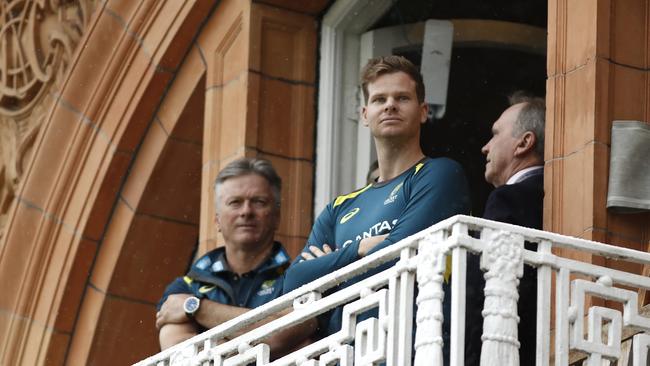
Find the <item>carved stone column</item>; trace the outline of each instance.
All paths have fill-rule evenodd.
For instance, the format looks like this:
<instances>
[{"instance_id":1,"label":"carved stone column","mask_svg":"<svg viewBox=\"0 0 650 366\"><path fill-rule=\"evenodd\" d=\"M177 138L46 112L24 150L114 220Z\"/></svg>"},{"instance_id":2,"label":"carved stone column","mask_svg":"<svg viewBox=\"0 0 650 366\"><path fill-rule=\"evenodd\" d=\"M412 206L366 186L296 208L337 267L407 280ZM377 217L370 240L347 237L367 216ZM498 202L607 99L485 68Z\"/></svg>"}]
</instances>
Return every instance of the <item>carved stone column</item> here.
<instances>
[{"instance_id":1,"label":"carved stone column","mask_svg":"<svg viewBox=\"0 0 650 366\"><path fill-rule=\"evenodd\" d=\"M443 284L446 260L440 244L442 240L442 232L434 234L430 237L420 241L418 252L417 280L419 292L416 301L417 307L415 345L415 365L443 365L442 349L443 345L442 330L443 316L442 304L444 299Z\"/></svg>"},{"instance_id":2,"label":"carved stone column","mask_svg":"<svg viewBox=\"0 0 650 366\"><path fill-rule=\"evenodd\" d=\"M485 229L481 235L481 239L487 246L481 257L481 268L486 272L484 276L486 281L485 292L485 300L483 314L484 320L482 340L481 361L481 366L519 366L519 354L517 302L518 298L517 286L523 274L523 237L516 234L500 231Z\"/></svg>"}]
</instances>

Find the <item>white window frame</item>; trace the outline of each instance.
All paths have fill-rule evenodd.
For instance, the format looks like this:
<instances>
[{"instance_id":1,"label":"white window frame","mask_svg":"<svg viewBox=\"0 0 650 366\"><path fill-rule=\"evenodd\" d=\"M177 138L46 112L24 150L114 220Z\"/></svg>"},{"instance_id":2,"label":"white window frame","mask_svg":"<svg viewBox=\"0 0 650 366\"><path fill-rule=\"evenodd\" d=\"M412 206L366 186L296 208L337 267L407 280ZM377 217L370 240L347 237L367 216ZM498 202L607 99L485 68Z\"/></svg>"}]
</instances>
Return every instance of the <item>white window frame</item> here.
<instances>
[{"instance_id":1,"label":"white window frame","mask_svg":"<svg viewBox=\"0 0 650 366\"><path fill-rule=\"evenodd\" d=\"M364 177L375 152L369 133L363 126L359 126L359 111L360 107L358 81L360 58L360 36L389 9L396 0L340 0L332 5L323 19L321 31L319 91L316 151L316 170L314 208L316 215L337 195L355 190L359 176ZM368 136L359 136L360 133Z\"/></svg>"}]
</instances>

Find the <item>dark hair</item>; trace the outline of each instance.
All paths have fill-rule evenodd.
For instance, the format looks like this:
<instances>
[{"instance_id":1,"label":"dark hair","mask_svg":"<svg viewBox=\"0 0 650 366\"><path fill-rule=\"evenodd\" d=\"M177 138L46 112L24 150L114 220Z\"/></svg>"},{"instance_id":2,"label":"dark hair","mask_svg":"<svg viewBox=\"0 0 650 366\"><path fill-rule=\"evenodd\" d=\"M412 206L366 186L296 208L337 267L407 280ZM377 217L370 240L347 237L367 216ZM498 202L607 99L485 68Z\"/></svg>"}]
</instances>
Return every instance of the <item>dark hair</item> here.
<instances>
[{"instance_id":1,"label":"dark hair","mask_svg":"<svg viewBox=\"0 0 650 366\"><path fill-rule=\"evenodd\" d=\"M545 127L545 112L546 110L544 98L537 97L524 91L516 91L510 95L508 99L511 106L516 104L525 103L519 113L513 129L513 135L518 136L528 131L534 134L536 142L534 149L539 158L544 159Z\"/></svg>"},{"instance_id":2,"label":"dark hair","mask_svg":"<svg viewBox=\"0 0 650 366\"><path fill-rule=\"evenodd\" d=\"M281 179L269 161L261 158L239 158L226 165L219 173L216 178L214 186L215 198L215 203L217 200L219 186L228 179L251 174L256 174L266 179L271 187L276 207L279 208L281 201Z\"/></svg>"},{"instance_id":3,"label":"dark hair","mask_svg":"<svg viewBox=\"0 0 650 366\"><path fill-rule=\"evenodd\" d=\"M375 81L379 77L383 75L399 72L403 72L410 76L416 84L416 93L418 100L420 103L424 102L425 92L424 82L422 76L416 66L407 59L401 56L391 55L387 56L381 56L370 59L364 67L361 73L361 84L365 101L367 103L369 98L368 91L368 84Z\"/></svg>"}]
</instances>

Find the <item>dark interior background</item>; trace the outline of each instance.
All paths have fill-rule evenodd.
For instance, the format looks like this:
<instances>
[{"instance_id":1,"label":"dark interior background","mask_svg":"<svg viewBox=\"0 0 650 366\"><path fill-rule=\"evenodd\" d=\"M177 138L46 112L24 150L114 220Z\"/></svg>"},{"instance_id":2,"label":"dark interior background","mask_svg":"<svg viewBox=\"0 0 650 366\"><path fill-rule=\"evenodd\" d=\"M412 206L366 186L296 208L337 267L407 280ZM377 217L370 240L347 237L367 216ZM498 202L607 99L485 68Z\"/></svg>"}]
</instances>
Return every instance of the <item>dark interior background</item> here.
<instances>
[{"instance_id":1,"label":"dark interior background","mask_svg":"<svg viewBox=\"0 0 650 366\"><path fill-rule=\"evenodd\" d=\"M422 130L421 143L424 152L431 157L447 156L462 164L467 176L472 197L472 216L482 216L485 202L493 187L484 181L484 171L485 159L480 150L491 137L491 125L508 106L507 96L517 90L525 90L539 96L545 96L546 66L546 56L499 45L453 45L452 58L445 115L442 119L429 121ZM495 0L491 1L477 0L398 0L388 13L374 25L373 29L418 22L430 19L485 19L506 21L527 24L547 29L547 0ZM404 55L419 66L421 58L421 46L396 50L397 54Z\"/></svg>"}]
</instances>

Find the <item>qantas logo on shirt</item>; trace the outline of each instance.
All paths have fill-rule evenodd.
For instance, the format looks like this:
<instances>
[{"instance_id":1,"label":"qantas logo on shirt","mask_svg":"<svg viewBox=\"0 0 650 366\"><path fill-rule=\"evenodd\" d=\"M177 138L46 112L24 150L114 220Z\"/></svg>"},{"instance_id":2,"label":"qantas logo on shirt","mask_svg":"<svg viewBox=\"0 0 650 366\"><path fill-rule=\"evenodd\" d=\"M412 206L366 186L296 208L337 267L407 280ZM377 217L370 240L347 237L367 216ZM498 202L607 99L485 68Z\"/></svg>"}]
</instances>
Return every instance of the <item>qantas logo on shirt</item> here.
<instances>
[{"instance_id":1,"label":"qantas logo on shirt","mask_svg":"<svg viewBox=\"0 0 650 366\"><path fill-rule=\"evenodd\" d=\"M346 222L354 216L360 211L360 207L356 207L342 217L340 221L340 224L344 224Z\"/></svg>"},{"instance_id":2,"label":"qantas logo on shirt","mask_svg":"<svg viewBox=\"0 0 650 366\"><path fill-rule=\"evenodd\" d=\"M372 226L367 230L357 235L354 239L346 240L343 244L343 248L351 244L355 241L359 241L363 239L379 235L388 234L397 223L397 219L395 219L390 222L385 220L377 223Z\"/></svg>"}]
</instances>

